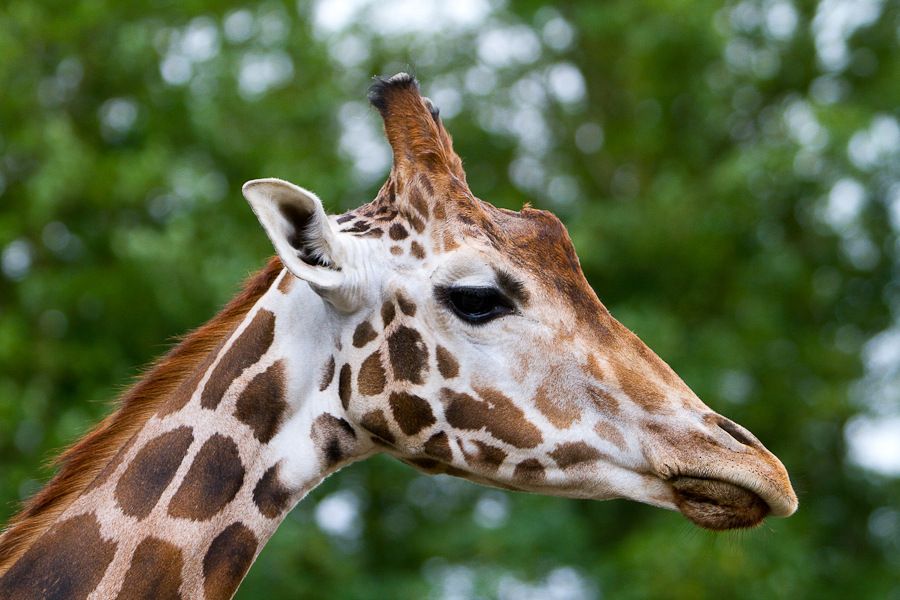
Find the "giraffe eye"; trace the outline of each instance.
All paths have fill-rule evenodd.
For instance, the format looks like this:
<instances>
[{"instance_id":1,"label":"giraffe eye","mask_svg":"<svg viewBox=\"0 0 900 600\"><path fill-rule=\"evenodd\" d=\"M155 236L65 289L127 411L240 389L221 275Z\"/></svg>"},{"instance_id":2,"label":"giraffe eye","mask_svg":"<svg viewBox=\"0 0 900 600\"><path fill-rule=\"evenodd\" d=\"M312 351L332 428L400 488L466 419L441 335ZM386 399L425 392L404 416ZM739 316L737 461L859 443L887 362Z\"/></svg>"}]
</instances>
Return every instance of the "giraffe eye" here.
<instances>
[{"instance_id":1,"label":"giraffe eye","mask_svg":"<svg viewBox=\"0 0 900 600\"><path fill-rule=\"evenodd\" d=\"M495 288L489 287L451 287L447 288L438 288L438 297L461 319L473 324L482 324L501 316L514 312L515 308L511 301Z\"/></svg>"}]
</instances>

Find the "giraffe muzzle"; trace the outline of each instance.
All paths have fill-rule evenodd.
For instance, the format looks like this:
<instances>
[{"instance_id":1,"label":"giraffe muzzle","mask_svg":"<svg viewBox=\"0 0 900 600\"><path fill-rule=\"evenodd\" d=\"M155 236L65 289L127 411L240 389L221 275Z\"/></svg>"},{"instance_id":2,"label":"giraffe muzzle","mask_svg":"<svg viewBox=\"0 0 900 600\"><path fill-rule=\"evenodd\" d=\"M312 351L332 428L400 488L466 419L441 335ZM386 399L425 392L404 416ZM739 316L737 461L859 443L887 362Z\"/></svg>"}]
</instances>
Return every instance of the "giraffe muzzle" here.
<instances>
[{"instance_id":1,"label":"giraffe muzzle","mask_svg":"<svg viewBox=\"0 0 900 600\"><path fill-rule=\"evenodd\" d=\"M765 517L771 513L770 507L758 494L735 484L718 480L693 477L677 477L669 482L674 491L675 503L682 514L700 527L713 530L722 530L754 527L760 524Z\"/></svg>"}]
</instances>

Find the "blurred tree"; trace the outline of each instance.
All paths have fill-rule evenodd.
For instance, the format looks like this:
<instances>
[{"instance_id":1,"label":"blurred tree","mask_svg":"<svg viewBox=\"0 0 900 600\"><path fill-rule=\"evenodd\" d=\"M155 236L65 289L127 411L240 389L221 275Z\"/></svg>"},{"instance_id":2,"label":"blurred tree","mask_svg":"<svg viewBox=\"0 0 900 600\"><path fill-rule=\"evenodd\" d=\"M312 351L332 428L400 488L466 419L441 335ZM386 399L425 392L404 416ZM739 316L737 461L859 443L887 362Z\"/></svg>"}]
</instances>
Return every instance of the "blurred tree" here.
<instances>
[{"instance_id":1,"label":"blurred tree","mask_svg":"<svg viewBox=\"0 0 900 600\"><path fill-rule=\"evenodd\" d=\"M387 172L389 155L364 94L370 75L414 68L453 132L476 195L512 209L527 201L558 212L568 223L588 277L614 314L650 344L710 405L754 430L790 469L802 501L798 515L743 534L715 535L695 530L678 515L625 502L595 503L505 493L446 478L427 478L383 457L349 468L317 490L291 514L252 570L238 597L419 598L769 597L900 598L900 432L882 427L898 419L898 235L900 229L899 4L877 0L694 2L524 2L350 1L286 2L73 0L67 3L7 0L0 10L0 366L0 522L50 474L40 463L77 437L109 409L107 403L170 339L209 318L248 272L262 265L271 248L237 191L244 179L280 176L316 190L336 212L369 201Z\"/></svg>"}]
</instances>

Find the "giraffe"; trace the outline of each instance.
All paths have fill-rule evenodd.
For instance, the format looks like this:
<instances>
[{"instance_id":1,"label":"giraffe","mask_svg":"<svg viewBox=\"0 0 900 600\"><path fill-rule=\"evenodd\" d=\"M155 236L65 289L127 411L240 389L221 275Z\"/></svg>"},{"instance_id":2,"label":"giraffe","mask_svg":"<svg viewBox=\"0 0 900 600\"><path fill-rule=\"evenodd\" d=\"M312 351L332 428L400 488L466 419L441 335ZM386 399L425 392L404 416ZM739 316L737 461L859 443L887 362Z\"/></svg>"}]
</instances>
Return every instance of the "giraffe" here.
<instances>
[{"instance_id":1,"label":"giraffe","mask_svg":"<svg viewBox=\"0 0 900 600\"><path fill-rule=\"evenodd\" d=\"M499 209L474 197L436 106L420 95L417 80L402 73L375 81L367 97L382 116L394 159L389 177L373 201L340 216L328 216L315 194L281 179L260 179L244 184L243 193L278 253L220 313L161 358L121 400L118 409L61 456L59 472L11 522L0 539L0 598L230 598L287 512L330 473L378 453L387 453L427 473L445 473L494 487L576 498L625 498L681 512L698 526L715 530L756 526L767 516L789 516L798 504L784 465L747 430L708 408L667 365L607 311L585 279L565 227L550 213L525 207L521 212Z\"/></svg>"}]
</instances>

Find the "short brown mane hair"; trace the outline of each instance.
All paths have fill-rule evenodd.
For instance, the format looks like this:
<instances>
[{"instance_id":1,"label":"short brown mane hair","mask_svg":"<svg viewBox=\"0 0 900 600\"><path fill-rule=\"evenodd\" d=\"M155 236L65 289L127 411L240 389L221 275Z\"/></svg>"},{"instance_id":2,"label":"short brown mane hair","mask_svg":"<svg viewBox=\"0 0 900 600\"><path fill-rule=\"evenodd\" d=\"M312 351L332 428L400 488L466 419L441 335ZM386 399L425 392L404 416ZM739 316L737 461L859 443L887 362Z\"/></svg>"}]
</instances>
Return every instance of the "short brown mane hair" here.
<instances>
[{"instance_id":1,"label":"short brown mane hair","mask_svg":"<svg viewBox=\"0 0 900 600\"><path fill-rule=\"evenodd\" d=\"M283 267L279 258L273 257L263 269L248 278L241 292L207 323L183 337L177 345L151 365L134 385L121 395L116 409L89 432L57 457L53 462L59 470L46 486L27 501L20 512L11 519L0 537L0 577L4 574L38 537L43 534L115 456L121 447L130 440L182 381L193 372L208 354L213 351L224 337L234 330L257 301L271 286Z\"/></svg>"}]
</instances>

